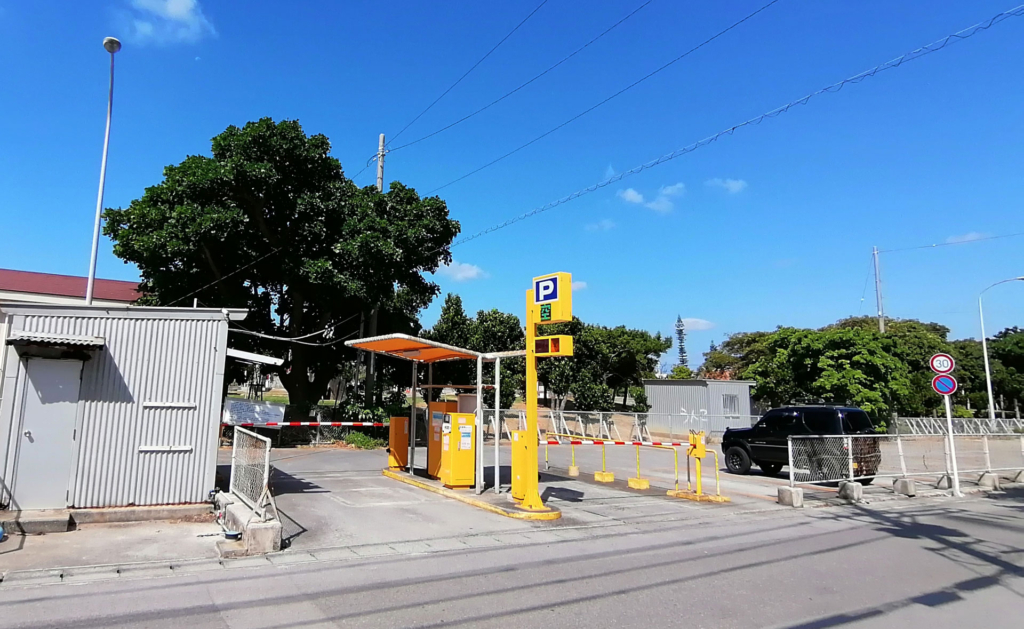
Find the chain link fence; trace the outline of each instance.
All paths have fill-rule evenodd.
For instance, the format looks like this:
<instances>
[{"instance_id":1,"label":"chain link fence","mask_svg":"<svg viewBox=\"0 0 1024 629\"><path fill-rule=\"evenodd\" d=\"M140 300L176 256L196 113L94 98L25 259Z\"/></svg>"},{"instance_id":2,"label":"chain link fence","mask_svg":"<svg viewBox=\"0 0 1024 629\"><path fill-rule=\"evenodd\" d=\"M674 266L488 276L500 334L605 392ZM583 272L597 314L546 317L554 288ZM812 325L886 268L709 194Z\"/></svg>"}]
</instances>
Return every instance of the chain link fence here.
<instances>
[{"instance_id":1,"label":"chain link fence","mask_svg":"<svg viewBox=\"0 0 1024 629\"><path fill-rule=\"evenodd\" d=\"M1001 435L1024 434L1024 419L1010 418L954 418L952 422L954 434L973 435L989 434L994 435ZM894 422L891 432L909 435L945 435L948 431L946 418L908 417L899 417Z\"/></svg>"},{"instance_id":2,"label":"chain link fence","mask_svg":"<svg viewBox=\"0 0 1024 629\"><path fill-rule=\"evenodd\" d=\"M797 484L832 483L845 480L867 483L876 478L911 478L923 481L937 480L950 474L952 468L948 438L938 435L889 435L790 436L787 443L791 486ZM1012 434L954 435L954 446L958 471L962 474L979 474L1005 472L1019 473L1024 470L1024 435Z\"/></svg>"},{"instance_id":3,"label":"chain link fence","mask_svg":"<svg viewBox=\"0 0 1024 629\"><path fill-rule=\"evenodd\" d=\"M269 487L271 442L269 438L239 427L235 427L232 448L230 484L230 492L252 509L261 519L265 519L267 506L270 502Z\"/></svg>"}]
</instances>

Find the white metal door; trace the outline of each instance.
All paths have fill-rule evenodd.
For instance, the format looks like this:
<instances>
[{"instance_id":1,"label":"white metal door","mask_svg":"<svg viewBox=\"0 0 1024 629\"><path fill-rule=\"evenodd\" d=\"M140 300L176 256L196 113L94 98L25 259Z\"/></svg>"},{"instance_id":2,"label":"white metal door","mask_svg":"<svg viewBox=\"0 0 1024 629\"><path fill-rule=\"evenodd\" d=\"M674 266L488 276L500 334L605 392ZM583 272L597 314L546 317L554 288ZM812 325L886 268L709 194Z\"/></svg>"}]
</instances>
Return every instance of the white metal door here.
<instances>
[{"instance_id":1,"label":"white metal door","mask_svg":"<svg viewBox=\"0 0 1024 629\"><path fill-rule=\"evenodd\" d=\"M17 468L14 489L14 507L20 509L50 509L66 507L68 487L74 450L74 433L83 361L30 358L27 364L27 381L23 406Z\"/></svg>"}]
</instances>

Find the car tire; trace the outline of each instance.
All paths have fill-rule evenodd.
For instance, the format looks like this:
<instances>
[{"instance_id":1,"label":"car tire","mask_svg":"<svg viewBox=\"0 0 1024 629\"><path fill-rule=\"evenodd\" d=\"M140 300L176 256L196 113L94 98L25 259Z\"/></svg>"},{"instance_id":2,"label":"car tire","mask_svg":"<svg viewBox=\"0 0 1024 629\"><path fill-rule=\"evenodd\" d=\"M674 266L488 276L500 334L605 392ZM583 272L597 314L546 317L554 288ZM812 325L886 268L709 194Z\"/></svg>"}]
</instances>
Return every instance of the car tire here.
<instances>
[{"instance_id":1,"label":"car tire","mask_svg":"<svg viewBox=\"0 0 1024 629\"><path fill-rule=\"evenodd\" d=\"M744 475L749 473L751 465L751 461L746 451L742 448L738 446L733 446L726 451L724 457L727 468L731 473Z\"/></svg>"},{"instance_id":2,"label":"car tire","mask_svg":"<svg viewBox=\"0 0 1024 629\"><path fill-rule=\"evenodd\" d=\"M860 478L856 479L861 485L865 486L869 485L874 481L874 477L870 477L866 478Z\"/></svg>"},{"instance_id":3,"label":"car tire","mask_svg":"<svg viewBox=\"0 0 1024 629\"><path fill-rule=\"evenodd\" d=\"M780 473L783 466L782 464L775 463L771 464L758 464L763 473L767 476L776 476Z\"/></svg>"}]
</instances>

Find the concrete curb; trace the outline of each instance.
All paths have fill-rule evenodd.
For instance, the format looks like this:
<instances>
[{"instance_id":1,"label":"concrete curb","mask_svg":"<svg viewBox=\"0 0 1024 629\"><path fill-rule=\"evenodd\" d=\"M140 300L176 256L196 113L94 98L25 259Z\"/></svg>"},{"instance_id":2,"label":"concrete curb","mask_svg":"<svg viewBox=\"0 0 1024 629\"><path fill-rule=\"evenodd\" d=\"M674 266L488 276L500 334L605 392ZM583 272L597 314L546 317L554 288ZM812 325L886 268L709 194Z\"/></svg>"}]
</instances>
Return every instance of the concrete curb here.
<instances>
[{"instance_id":1,"label":"concrete curb","mask_svg":"<svg viewBox=\"0 0 1024 629\"><path fill-rule=\"evenodd\" d=\"M428 482L421 481L406 474L397 473L385 468L382 472L385 477L465 503L487 511L515 519L539 521L549 521L561 518L561 511L554 507L549 507L551 511L541 512L528 511L514 506L501 506L470 496L461 494L452 490L434 485Z\"/></svg>"}]
</instances>

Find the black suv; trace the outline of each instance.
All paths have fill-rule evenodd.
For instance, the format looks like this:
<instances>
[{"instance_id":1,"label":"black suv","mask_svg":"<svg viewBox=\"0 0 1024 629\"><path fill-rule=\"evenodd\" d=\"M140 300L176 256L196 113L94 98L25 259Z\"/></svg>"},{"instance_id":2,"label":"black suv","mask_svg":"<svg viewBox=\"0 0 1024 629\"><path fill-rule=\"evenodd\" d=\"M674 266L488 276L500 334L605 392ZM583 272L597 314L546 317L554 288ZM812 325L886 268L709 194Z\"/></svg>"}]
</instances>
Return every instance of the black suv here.
<instances>
[{"instance_id":1,"label":"black suv","mask_svg":"<svg viewBox=\"0 0 1024 629\"><path fill-rule=\"evenodd\" d=\"M868 415L860 408L824 405L820 406L789 406L770 410L751 428L727 429L723 435L721 447L728 471L738 474L748 474L752 464L757 464L766 475L776 476L788 462L788 437L795 435L831 435L874 434L874 427ZM876 472L880 458L877 440L854 439L854 462L859 471L859 476L871 476ZM864 483L871 482L865 478Z\"/></svg>"}]
</instances>

